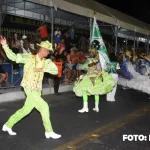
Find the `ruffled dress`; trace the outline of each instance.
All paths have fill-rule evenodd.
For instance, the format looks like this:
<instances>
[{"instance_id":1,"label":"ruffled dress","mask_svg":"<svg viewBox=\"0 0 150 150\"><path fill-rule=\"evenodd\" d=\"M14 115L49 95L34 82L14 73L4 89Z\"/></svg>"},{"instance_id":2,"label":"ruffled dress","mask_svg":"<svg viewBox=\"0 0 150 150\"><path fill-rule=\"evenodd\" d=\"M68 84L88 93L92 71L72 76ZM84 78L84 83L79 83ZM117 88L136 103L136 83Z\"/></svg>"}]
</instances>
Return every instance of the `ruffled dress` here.
<instances>
[{"instance_id":1,"label":"ruffled dress","mask_svg":"<svg viewBox=\"0 0 150 150\"><path fill-rule=\"evenodd\" d=\"M126 79L121 77L120 79L119 77L118 84L123 86L126 87L137 90L142 91L142 92L150 94L150 80L149 76L142 75L135 71L134 67L133 66L130 62L127 62L126 65L127 68L123 70L123 69L121 66L122 71L127 75L131 77L130 80Z\"/></svg>"},{"instance_id":2,"label":"ruffled dress","mask_svg":"<svg viewBox=\"0 0 150 150\"><path fill-rule=\"evenodd\" d=\"M82 70L87 70L87 73L85 75L81 75L77 80L75 83L73 90L75 92L76 96L82 97L85 92L90 96L91 95L102 95L106 94L112 90L115 84L115 80L113 79L111 75L104 71L100 71L96 69L96 65L92 66L93 67L88 67L88 65L90 61L90 59L87 59L83 65L81 66Z\"/></svg>"}]
</instances>

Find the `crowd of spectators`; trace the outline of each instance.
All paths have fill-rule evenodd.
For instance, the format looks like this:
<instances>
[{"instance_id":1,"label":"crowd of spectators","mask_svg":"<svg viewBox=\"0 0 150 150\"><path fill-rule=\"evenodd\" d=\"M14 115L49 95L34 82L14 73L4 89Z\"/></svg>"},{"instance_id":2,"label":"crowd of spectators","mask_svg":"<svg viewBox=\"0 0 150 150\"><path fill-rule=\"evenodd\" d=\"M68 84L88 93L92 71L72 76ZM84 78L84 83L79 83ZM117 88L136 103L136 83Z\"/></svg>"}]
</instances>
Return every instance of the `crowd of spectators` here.
<instances>
[{"instance_id":1,"label":"crowd of spectators","mask_svg":"<svg viewBox=\"0 0 150 150\"><path fill-rule=\"evenodd\" d=\"M75 34L75 32L73 28L66 32L62 33L62 32L58 27L54 33L53 50L54 50L52 54L51 52L48 57L53 61L57 62L61 61L62 63L62 67L61 72L62 70L61 76L58 77L59 79L59 82L55 76L54 81L56 81L56 94L57 92L57 86L61 83L68 84L73 83L73 82L76 78L80 76L81 72L80 68L80 64L82 64L86 58L85 57L85 53L88 49L86 51L82 49L79 49L78 42L79 44L79 38L77 34ZM36 44L37 43L39 43L44 40L48 40L48 36L46 26L44 23L43 25L38 28L36 32L38 33L39 32L40 37L36 39L31 39L25 35L22 35L22 37L19 37L17 33L14 33L14 34L11 41L8 41L8 44L11 49L15 54L22 53L29 53L36 54L38 48ZM12 74L19 74L20 72L20 68L22 68L22 64L14 64L16 63L10 61L5 54L1 46L0 47L0 86L2 82L5 82L5 86L3 83L4 86L9 87L8 77L9 78L10 78L10 74L6 71L5 66L6 62L12 64L13 68L13 70Z\"/></svg>"}]
</instances>

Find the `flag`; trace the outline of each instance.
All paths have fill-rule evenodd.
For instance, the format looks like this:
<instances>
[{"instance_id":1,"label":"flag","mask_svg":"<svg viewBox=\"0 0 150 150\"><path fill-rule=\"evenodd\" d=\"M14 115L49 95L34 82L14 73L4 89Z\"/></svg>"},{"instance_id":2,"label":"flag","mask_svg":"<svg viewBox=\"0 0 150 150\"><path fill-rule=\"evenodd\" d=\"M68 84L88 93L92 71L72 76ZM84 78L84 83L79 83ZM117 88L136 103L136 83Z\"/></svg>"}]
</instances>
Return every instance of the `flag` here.
<instances>
[{"instance_id":1,"label":"flag","mask_svg":"<svg viewBox=\"0 0 150 150\"><path fill-rule=\"evenodd\" d=\"M102 36L99 29L98 25L96 21L96 17L94 15L93 27L92 31L91 44L91 48L95 48L99 53L99 60L101 67L102 70L107 70L109 72L114 72L115 66L113 65L112 64L110 61L106 47L102 38Z\"/></svg>"}]
</instances>

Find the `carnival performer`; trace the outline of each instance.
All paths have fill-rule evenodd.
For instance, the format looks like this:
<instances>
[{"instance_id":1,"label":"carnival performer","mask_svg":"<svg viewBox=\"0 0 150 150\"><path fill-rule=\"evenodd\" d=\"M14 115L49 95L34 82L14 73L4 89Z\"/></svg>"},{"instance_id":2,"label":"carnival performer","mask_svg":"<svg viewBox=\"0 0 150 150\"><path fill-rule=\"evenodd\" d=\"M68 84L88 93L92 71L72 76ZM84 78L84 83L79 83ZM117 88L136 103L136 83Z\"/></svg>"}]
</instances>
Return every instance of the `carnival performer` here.
<instances>
[{"instance_id":1,"label":"carnival performer","mask_svg":"<svg viewBox=\"0 0 150 150\"><path fill-rule=\"evenodd\" d=\"M145 66L145 70L144 75L150 76L150 55L146 55L144 58L146 61Z\"/></svg>"},{"instance_id":2,"label":"carnival performer","mask_svg":"<svg viewBox=\"0 0 150 150\"><path fill-rule=\"evenodd\" d=\"M48 41L44 41L39 44L36 44L39 46L39 50L37 54L38 55L32 55L31 53L19 54L16 55L8 46L5 37L0 36L0 43L6 53L7 57L11 60L16 62L17 63L23 63L24 65L24 72L23 79L21 83L22 88L23 87L26 94L26 100L24 106L13 114L5 124L3 125L2 130L8 132L9 135L16 135L17 133L12 131L12 127L22 119L26 116L35 108L40 112L45 130L45 136L46 138L50 138L57 139L61 137L61 135L55 133L53 130L50 120L50 116L49 107L47 103L41 98L42 83L43 77L45 72L56 75L58 72L58 70L55 64L49 59L45 59L44 57L46 57L49 53L49 51L52 51L52 44Z\"/></svg>"},{"instance_id":3,"label":"carnival performer","mask_svg":"<svg viewBox=\"0 0 150 150\"><path fill-rule=\"evenodd\" d=\"M129 77L129 80L127 80L122 76L121 75L118 81L118 85L119 84L125 87L141 91L145 93L146 93L150 94L150 81L149 76L139 74L139 73L135 71L135 69L133 65L133 56L131 52L129 51L127 51L125 52L126 62L124 62L120 63L120 67L124 73L125 74Z\"/></svg>"},{"instance_id":4,"label":"carnival performer","mask_svg":"<svg viewBox=\"0 0 150 150\"><path fill-rule=\"evenodd\" d=\"M83 113L89 111L88 104L88 96L93 95L94 95L95 99L95 108L93 108L94 111L99 112L99 95L101 95L109 93L113 88L115 84L115 82L111 75L109 74L105 71L107 68L109 61L110 63L108 56L107 51L105 46L96 21L96 19L94 16L93 29L91 43L91 49L90 51L94 49L97 51L98 51L99 57L99 62L101 66L101 70L97 70L97 67L98 59L94 58L97 56L95 52L95 56L91 55L90 56L84 63L85 64L81 65L81 70L87 70L87 74L83 75L81 75L77 81L75 83L73 90L77 96L83 97L83 108L77 112Z\"/></svg>"},{"instance_id":5,"label":"carnival performer","mask_svg":"<svg viewBox=\"0 0 150 150\"><path fill-rule=\"evenodd\" d=\"M117 58L114 53L110 53L112 54L109 54L110 63L107 64L110 64L106 66L108 67L104 70L106 71L110 74L115 81L115 84L112 91L108 93L107 92L106 99L106 100L110 102L114 102L115 101L115 97L117 88L118 80L118 74L119 74L125 77L126 78L127 78L120 68L119 64L117 60ZM101 66L99 62L97 65L97 69L99 70L105 67L103 66ZM99 58L99 55L96 55L96 58ZM105 61L105 60L101 58L103 61L104 63Z\"/></svg>"},{"instance_id":6,"label":"carnival performer","mask_svg":"<svg viewBox=\"0 0 150 150\"><path fill-rule=\"evenodd\" d=\"M83 108L77 112L84 113L89 111L88 104L88 96L93 95L94 95L95 99L95 108L93 108L94 111L99 112L99 95L103 95L106 94L112 90L115 83L115 82L112 77L108 73L104 71L100 71L96 69L96 65L98 61L99 60L97 60L93 58L88 58L83 65L79 66L83 69L81 70L87 70L87 72L85 75L81 75L75 83L73 90L75 92L76 96L83 97Z\"/></svg>"},{"instance_id":7,"label":"carnival performer","mask_svg":"<svg viewBox=\"0 0 150 150\"><path fill-rule=\"evenodd\" d=\"M143 58L138 60L138 72L142 75L150 76L150 55L147 55L143 56Z\"/></svg>"},{"instance_id":8,"label":"carnival performer","mask_svg":"<svg viewBox=\"0 0 150 150\"><path fill-rule=\"evenodd\" d=\"M108 65L108 71L107 69L108 72L112 77L115 81L115 84L112 91L108 93L107 92L106 99L107 101L114 102L115 101L115 97L117 88L118 80L118 74L121 74L122 76L126 76L125 75L120 68L118 61L117 63L117 58L114 53L111 53L109 56L111 62L110 65L110 69ZM128 78L127 76L126 78Z\"/></svg>"}]
</instances>

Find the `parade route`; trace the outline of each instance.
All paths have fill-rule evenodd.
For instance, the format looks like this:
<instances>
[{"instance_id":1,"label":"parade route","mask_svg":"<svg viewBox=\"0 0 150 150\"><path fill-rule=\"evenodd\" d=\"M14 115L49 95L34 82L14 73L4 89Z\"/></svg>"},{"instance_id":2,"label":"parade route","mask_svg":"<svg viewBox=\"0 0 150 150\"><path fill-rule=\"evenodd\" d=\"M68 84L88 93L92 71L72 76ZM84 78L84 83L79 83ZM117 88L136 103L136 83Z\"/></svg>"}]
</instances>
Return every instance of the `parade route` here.
<instances>
[{"instance_id":1,"label":"parade route","mask_svg":"<svg viewBox=\"0 0 150 150\"><path fill-rule=\"evenodd\" d=\"M82 98L76 97L73 92L60 93L62 95L58 95L50 94L52 95L43 96L45 100L49 103L50 109L51 119L54 131L62 135L62 138L56 140L50 139L46 139L44 135L44 130L41 119L39 113L35 110L27 117L20 122L14 126L13 130L17 132L17 136L10 136L6 133L0 131L0 149L3 150L127 150L148 150L150 141L123 141L123 135L141 134L147 136L150 134L150 117L149 119L150 111L150 104L149 95L132 90L124 90L120 87L118 87L116 98L116 102L107 102L105 96L100 97L99 113L97 113L92 110L94 106L94 98L92 95L89 99L89 113L79 114L77 110L82 108ZM0 111L0 126L2 126L11 114L23 106L23 101L15 101L17 102L1 103L0 110L7 109L4 111Z\"/></svg>"}]
</instances>

